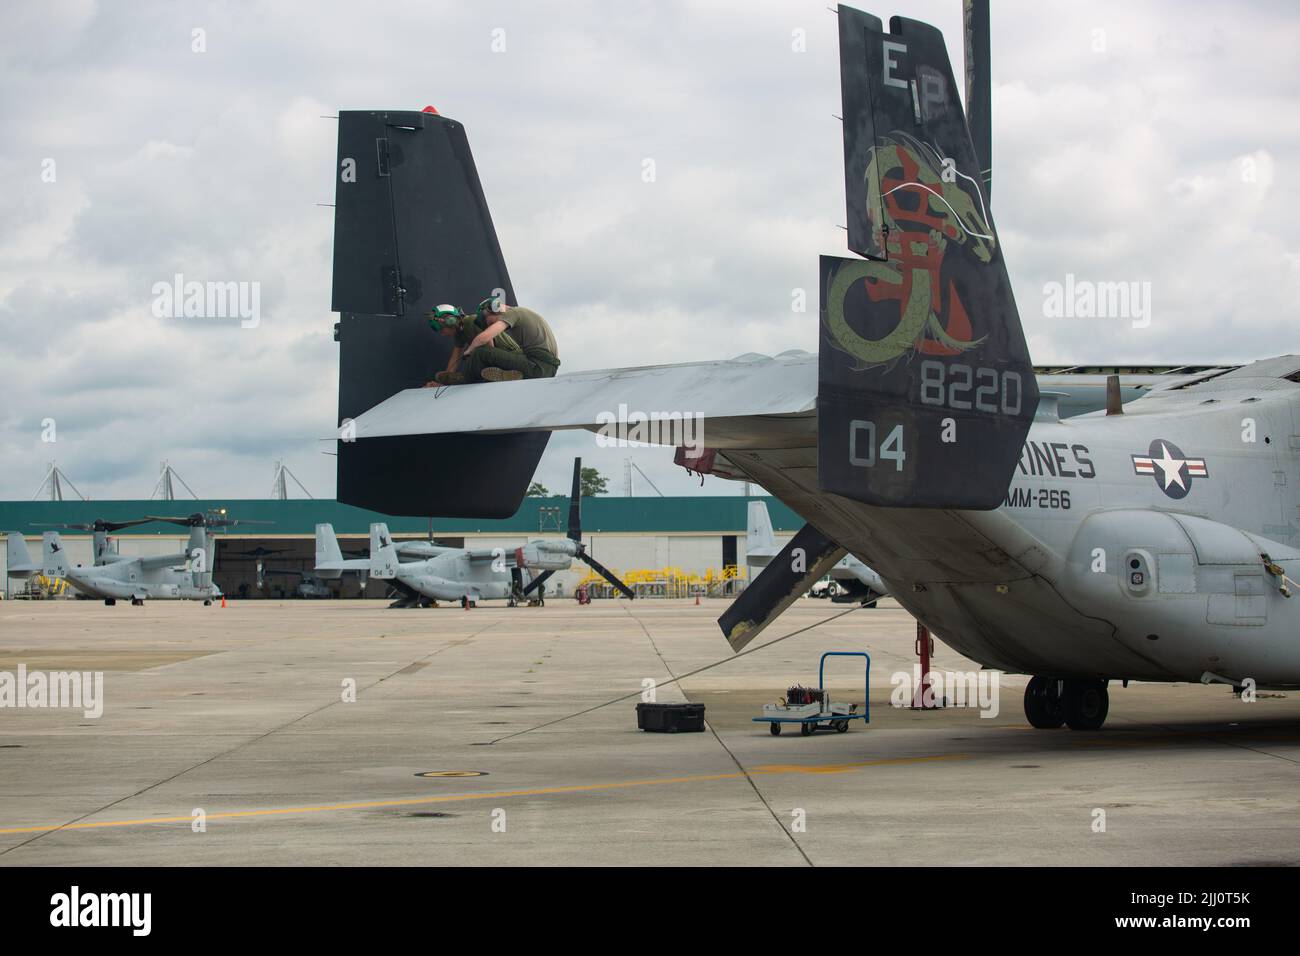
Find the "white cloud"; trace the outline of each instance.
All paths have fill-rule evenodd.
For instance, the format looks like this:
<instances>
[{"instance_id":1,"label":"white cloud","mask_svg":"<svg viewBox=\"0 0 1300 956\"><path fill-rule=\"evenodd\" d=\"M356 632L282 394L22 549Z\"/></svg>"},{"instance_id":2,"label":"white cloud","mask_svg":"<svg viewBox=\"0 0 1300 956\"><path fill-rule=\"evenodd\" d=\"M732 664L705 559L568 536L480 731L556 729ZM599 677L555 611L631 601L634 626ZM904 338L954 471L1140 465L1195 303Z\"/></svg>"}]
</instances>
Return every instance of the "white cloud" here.
<instances>
[{"instance_id":1,"label":"white cloud","mask_svg":"<svg viewBox=\"0 0 1300 956\"><path fill-rule=\"evenodd\" d=\"M168 458L200 494L264 495L280 454L319 497L333 493L333 461L317 442L334 428L337 349L330 337L331 210L335 127L338 109L433 106L466 123L515 286L559 330L566 370L816 348L817 254L844 251L836 18L820 3L571 4L561 13L531 5L408 2L373 9L342 2L314 4L309 19L291 5L51 2L6 8L0 46L7 95L0 103L0 379L7 387L0 413L0 497L30 496L52 457L94 498L145 496L161 459ZM1288 68L1300 30L1289 8L1261 3L1236 7L1230 17L1209 2L1107 3L994 5L995 212L1032 350L1039 361L1234 360L1293 350L1290 311L1300 294L1294 161L1300 140L1300 76ZM1101 281L1150 280L1155 314L1149 330L1043 317L1042 286L1069 273ZM179 271L188 278L260 282L264 320L258 328L153 318L149 289ZM537 477L554 488L567 486L570 455L580 450L621 486L621 453L597 452L589 435L556 436ZM957 0L929 0L898 12L942 26L961 67ZM664 492L689 493L694 483L660 449L633 453ZM59 420L58 445L40 444L41 419ZM791 312L792 289L807 289L810 312ZM191 52L193 28L206 30L207 53ZM657 182L641 182L641 161L656 160ZM43 159L56 159L57 182L41 182ZM791 30L806 30L807 53L791 50ZM489 52L496 28L505 30L507 53Z\"/></svg>"}]
</instances>

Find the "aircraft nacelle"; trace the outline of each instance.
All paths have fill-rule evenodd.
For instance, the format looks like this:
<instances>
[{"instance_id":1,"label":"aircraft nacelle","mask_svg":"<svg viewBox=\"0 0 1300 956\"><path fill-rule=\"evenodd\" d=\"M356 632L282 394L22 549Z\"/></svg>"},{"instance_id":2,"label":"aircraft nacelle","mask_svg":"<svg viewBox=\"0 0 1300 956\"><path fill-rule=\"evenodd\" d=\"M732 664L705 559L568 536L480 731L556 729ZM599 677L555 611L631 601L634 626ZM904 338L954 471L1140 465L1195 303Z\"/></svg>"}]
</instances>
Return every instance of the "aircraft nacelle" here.
<instances>
[{"instance_id":1,"label":"aircraft nacelle","mask_svg":"<svg viewBox=\"0 0 1300 956\"><path fill-rule=\"evenodd\" d=\"M1169 680L1228 679L1238 684L1252 678L1259 687L1289 682L1300 667L1300 645L1287 638L1300 630L1300 603L1287 599L1288 584L1275 572L1280 570L1293 580L1300 576L1300 550L1202 517L1143 509L1121 509L1092 514L1081 523L1070 548L1066 569L1057 583L1065 597L1082 612L1112 624L1115 638L1130 651L1163 670ZM1099 658L1108 654L1106 648L1097 648Z\"/></svg>"},{"instance_id":2,"label":"aircraft nacelle","mask_svg":"<svg viewBox=\"0 0 1300 956\"><path fill-rule=\"evenodd\" d=\"M569 539L532 541L516 550L516 566L544 570L565 570L569 568L573 558L578 554L578 545Z\"/></svg>"}]
</instances>

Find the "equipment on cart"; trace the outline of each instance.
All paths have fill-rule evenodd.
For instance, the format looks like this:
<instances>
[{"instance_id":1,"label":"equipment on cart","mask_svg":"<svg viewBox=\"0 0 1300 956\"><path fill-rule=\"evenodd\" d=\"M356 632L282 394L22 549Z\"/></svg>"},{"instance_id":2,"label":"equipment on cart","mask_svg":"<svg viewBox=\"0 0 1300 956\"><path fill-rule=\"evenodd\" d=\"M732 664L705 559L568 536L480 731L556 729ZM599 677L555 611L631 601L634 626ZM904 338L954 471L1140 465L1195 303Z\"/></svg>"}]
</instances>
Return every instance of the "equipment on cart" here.
<instances>
[{"instance_id":1,"label":"equipment on cart","mask_svg":"<svg viewBox=\"0 0 1300 956\"><path fill-rule=\"evenodd\" d=\"M819 667L819 681L817 689L797 685L790 687L780 704L765 704L763 716L751 718L755 722L765 722L769 724L771 735L781 735L781 725L788 723L799 724L801 736L809 736L817 730L834 730L839 733L847 732L850 720L859 719L869 722L869 686L870 656L863 652L826 652L821 657ZM860 657L865 659L864 697L862 704L833 702L824 686L825 659L833 656ZM860 705L863 712L857 712Z\"/></svg>"}]
</instances>

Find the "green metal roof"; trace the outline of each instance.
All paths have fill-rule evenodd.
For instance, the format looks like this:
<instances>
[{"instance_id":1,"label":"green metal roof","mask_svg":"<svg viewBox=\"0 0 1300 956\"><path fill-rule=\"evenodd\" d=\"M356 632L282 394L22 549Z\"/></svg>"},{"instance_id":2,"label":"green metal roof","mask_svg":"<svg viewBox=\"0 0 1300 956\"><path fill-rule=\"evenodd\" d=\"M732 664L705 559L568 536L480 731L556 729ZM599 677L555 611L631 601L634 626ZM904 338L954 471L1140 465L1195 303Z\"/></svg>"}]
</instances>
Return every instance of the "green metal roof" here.
<instances>
[{"instance_id":1,"label":"green metal roof","mask_svg":"<svg viewBox=\"0 0 1300 956\"><path fill-rule=\"evenodd\" d=\"M425 518L391 517L326 499L207 499L197 500L0 501L0 531L37 535L52 525L133 519L152 514L179 516L225 508L233 519L270 522L264 525L238 525L229 530L232 535L267 537L284 535L311 536L317 523L330 522L338 534L367 534L371 522L385 521L394 534L428 533L429 521ZM583 532L626 533L704 533L745 534L748 500L766 501L774 530L794 533L804 523L789 508L772 497L752 499L736 496L659 497L608 497L583 498ZM565 495L545 498L526 498L518 512L508 519L433 519L433 534L448 536L471 534L534 534L566 528L569 501ZM125 536L184 534L182 527L164 523L150 523L122 530ZM559 509L558 515L544 516L542 509Z\"/></svg>"}]
</instances>

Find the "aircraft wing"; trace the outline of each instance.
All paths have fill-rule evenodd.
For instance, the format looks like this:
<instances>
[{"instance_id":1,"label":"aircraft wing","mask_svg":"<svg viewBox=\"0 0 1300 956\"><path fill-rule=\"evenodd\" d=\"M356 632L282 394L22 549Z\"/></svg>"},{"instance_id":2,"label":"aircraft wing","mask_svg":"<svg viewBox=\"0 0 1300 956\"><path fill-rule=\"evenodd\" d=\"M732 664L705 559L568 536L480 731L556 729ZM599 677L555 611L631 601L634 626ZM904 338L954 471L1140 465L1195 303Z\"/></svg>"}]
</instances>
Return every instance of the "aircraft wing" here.
<instances>
[{"instance_id":1,"label":"aircraft wing","mask_svg":"<svg viewBox=\"0 0 1300 956\"><path fill-rule=\"evenodd\" d=\"M142 570L154 570L175 567L183 565L189 560L189 554L185 552L178 553L144 557L138 558Z\"/></svg>"},{"instance_id":2,"label":"aircraft wing","mask_svg":"<svg viewBox=\"0 0 1300 956\"><path fill-rule=\"evenodd\" d=\"M812 445L816 437L817 358L803 352L773 357L755 356L723 361L578 372L552 378L401 391L354 419L353 436L360 440L401 436L458 433L482 434L581 429L596 431L624 422L635 428L635 415L688 417L692 420L683 426L686 439L700 438L709 448Z\"/></svg>"},{"instance_id":3,"label":"aircraft wing","mask_svg":"<svg viewBox=\"0 0 1300 956\"><path fill-rule=\"evenodd\" d=\"M277 575L282 576L296 576L300 577L307 573L301 570L294 569L272 568L263 568L263 576Z\"/></svg>"},{"instance_id":4,"label":"aircraft wing","mask_svg":"<svg viewBox=\"0 0 1300 956\"><path fill-rule=\"evenodd\" d=\"M620 405L629 413L681 412L700 416L707 424L703 444L710 448L791 447L815 444L818 359L808 353L792 352L772 357L750 355L731 360L587 371L534 380L401 391L354 419L354 437L360 439L459 433L491 434L582 429L596 431L618 419ZM1066 371L1038 375L1042 389L1062 393L1062 401L1074 410L1091 410L1104 406L1105 375L1090 376ZM1123 381L1135 398L1150 391L1181 388L1204 377L1222 374L1222 368L1198 373L1128 376ZM427 557L446 549L420 542L398 543L399 553Z\"/></svg>"},{"instance_id":5,"label":"aircraft wing","mask_svg":"<svg viewBox=\"0 0 1300 956\"><path fill-rule=\"evenodd\" d=\"M437 545L426 541L409 541L407 542L395 542L395 546L400 557L416 559L426 559L454 551L463 550L455 547Z\"/></svg>"}]
</instances>

